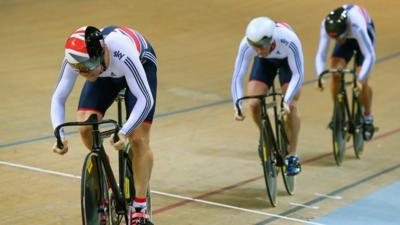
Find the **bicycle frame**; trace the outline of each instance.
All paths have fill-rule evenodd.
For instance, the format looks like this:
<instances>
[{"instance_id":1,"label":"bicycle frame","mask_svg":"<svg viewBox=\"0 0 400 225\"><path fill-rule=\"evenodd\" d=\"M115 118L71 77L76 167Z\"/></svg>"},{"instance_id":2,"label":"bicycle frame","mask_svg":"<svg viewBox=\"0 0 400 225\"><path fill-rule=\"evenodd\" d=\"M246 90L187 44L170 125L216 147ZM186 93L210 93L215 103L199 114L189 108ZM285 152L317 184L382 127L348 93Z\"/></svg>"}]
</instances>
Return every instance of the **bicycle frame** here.
<instances>
[{"instance_id":1,"label":"bicycle frame","mask_svg":"<svg viewBox=\"0 0 400 225\"><path fill-rule=\"evenodd\" d=\"M323 76L330 73L335 73L339 75L340 77L339 89L336 97L337 97L339 102L344 102L345 110L347 118L349 118L351 125L354 126L355 122L353 117L355 104L355 98L358 98L359 93L356 91L357 87L357 76L354 69L344 69L341 68L337 69L328 69L322 72L318 80L319 84L321 84ZM348 85L352 85L352 106L350 111L349 101L346 89L347 84ZM346 74L351 74L352 76L352 81L346 82L345 77Z\"/></svg>"},{"instance_id":2,"label":"bicycle frame","mask_svg":"<svg viewBox=\"0 0 400 225\"><path fill-rule=\"evenodd\" d=\"M333 119L329 126L332 129L333 147L336 164L340 166L342 162L345 149L345 145L350 139L349 133L353 135L353 145L357 159L363 151L362 122L362 112L360 98L360 92L357 86L357 75L355 70L356 66L355 61L353 69L347 69L341 68L324 70L319 77L318 82L319 87L322 87L322 80L323 76L329 73L332 73L339 76L339 88L335 98ZM339 129L335 128L337 121L333 121L339 118L336 117L336 113L339 112L341 107L343 111L343 117L340 122ZM352 85L352 97L351 108L346 87L348 85ZM352 74L352 81L346 81L345 79L346 74Z\"/></svg>"},{"instance_id":3,"label":"bicycle frame","mask_svg":"<svg viewBox=\"0 0 400 225\"><path fill-rule=\"evenodd\" d=\"M271 141L275 152L277 152L282 160L284 160L286 156L281 151L279 145L280 144L276 141L281 139L279 129L282 124L278 115L278 108L276 102L276 96L282 96L282 94L278 91L276 91L274 85L272 85L272 89L267 95L247 96L243 97L237 100L235 104L239 115L243 115L239 106L240 101L242 101L248 99L258 99L260 100L261 110L261 123L266 125L266 128L274 137ZM268 110L269 108L273 108L275 123L275 132L273 131L270 118L269 119ZM266 98L269 98L267 97L272 97L272 102L268 103L266 103ZM281 110L283 107L283 99L282 97L281 104Z\"/></svg>"},{"instance_id":4,"label":"bicycle frame","mask_svg":"<svg viewBox=\"0 0 400 225\"><path fill-rule=\"evenodd\" d=\"M289 195L292 195L294 190L294 176L289 177L286 173L286 166L285 161L289 144L284 123L281 115L279 115L277 103L277 95L281 96L281 100L280 109L283 110L283 98L280 92L275 90L274 84L271 91L265 95L250 96L246 96L238 99L235 104L239 115L243 115L239 106L240 101L248 99L256 99L260 100L261 112L261 118L260 143L258 151L262 164L268 197L272 206L277 206L277 183L276 179L279 172L279 167L282 172L282 176L286 190ZM267 111L272 108L274 115L273 114L275 128L275 132ZM265 99L271 97L273 100L267 103Z\"/></svg>"},{"instance_id":5,"label":"bicycle frame","mask_svg":"<svg viewBox=\"0 0 400 225\"><path fill-rule=\"evenodd\" d=\"M91 152L95 153L99 156L98 159L103 166L106 175L109 181L110 186L113 193L116 198L116 212L121 215L124 214L126 215L127 209L124 192L119 190L121 189L118 186L113 172L108 160L103 144L102 145L103 138L108 137L114 133L114 141L116 142L119 140L118 135L119 127L118 123L114 120L109 119L99 121L96 114L92 114L86 121L82 122L70 122L62 124L56 127L54 133L57 139L57 148L63 148L63 146L60 135L60 129L64 127L71 126L84 126L91 125L93 129L92 133L93 139L93 143L92 147ZM115 127L113 129L101 132L98 126L102 124L111 124ZM123 150L118 153L123 157ZM120 158L120 162L124 163L122 160L125 160ZM125 164L120 164L120 167L122 167ZM120 179L121 183L125 179ZM122 189L124 186L121 186Z\"/></svg>"}]
</instances>

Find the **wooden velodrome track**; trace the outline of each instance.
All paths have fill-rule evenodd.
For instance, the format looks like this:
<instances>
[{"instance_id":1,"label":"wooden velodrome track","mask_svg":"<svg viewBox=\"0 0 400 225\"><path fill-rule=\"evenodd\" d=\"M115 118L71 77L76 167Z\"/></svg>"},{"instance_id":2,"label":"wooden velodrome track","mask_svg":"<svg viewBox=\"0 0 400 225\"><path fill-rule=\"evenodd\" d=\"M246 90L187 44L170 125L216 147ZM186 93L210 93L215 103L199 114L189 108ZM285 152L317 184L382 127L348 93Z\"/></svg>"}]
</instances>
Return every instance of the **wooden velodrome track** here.
<instances>
[{"instance_id":1,"label":"wooden velodrome track","mask_svg":"<svg viewBox=\"0 0 400 225\"><path fill-rule=\"evenodd\" d=\"M159 61L157 108L152 134L152 145L155 155L155 165L152 179L154 219L156 225L221 224L227 225L260 224L299 224L316 219L400 179L399 122L400 103L398 99L400 92L397 84L400 53L398 17L400 2L395 0L358 2L367 8L377 27L377 60L370 81L374 89L373 111L379 131L374 139L366 145L362 160L355 159L350 144L343 165L337 168L332 157L330 133L326 126L331 114L331 103L328 91L321 93L315 89L314 59L319 38L319 26L321 20L330 10L345 2L312 0L292 1L230 0L178 1L76 1L48 1L6 0L0 2L1 43L0 92L3 100L0 109L0 225L39 225L80 225L80 175L82 162L86 153L75 130L69 135L70 151L65 157L54 154L50 149L54 141L49 115L50 99L55 86L67 36L78 27L89 24L100 27L113 24L131 26L145 35L155 47ZM300 103L302 123L300 146L300 154L303 164L303 172L297 178L296 194L287 197L281 182L277 208L272 208L267 201L262 173L256 151L258 136L250 117L241 123L234 121L230 93L231 76L239 42L250 19L264 14L276 20L285 21L294 27L302 42L305 61L305 80ZM75 121L75 110L83 81L81 77L67 103L67 121ZM317 196L316 193L338 195L340 200ZM307 204L315 207L305 209L292 203ZM115 107L106 116L115 117ZM109 154L115 159L115 152L110 149ZM369 217L363 214L355 216Z\"/></svg>"}]
</instances>

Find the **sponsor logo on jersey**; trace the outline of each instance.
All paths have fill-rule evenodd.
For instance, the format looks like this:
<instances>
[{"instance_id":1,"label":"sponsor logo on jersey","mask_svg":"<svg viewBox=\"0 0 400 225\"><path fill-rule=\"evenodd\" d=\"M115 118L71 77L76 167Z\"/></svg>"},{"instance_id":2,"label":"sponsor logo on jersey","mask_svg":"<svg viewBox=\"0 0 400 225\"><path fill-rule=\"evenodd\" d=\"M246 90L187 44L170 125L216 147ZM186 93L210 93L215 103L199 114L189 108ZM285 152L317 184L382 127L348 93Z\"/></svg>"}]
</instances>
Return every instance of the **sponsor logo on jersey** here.
<instances>
[{"instance_id":1,"label":"sponsor logo on jersey","mask_svg":"<svg viewBox=\"0 0 400 225\"><path fill-rule=\"evenodd\" d=\"M122 54L118 49L118 51L114 51L113 55L114 57L119 58L119 60L123 59L121 58L125 56L126 55Z\"/></svg>"},{"instance_id":2,"label":"sponsor logo on jersey","mask_svg":"<svg viewBox=\"0 0 400 225\"><path fill-rule=\"evenodd\" d=\"M285 39L280 39L280 42L285 45L288 45L288 41Z\"/></svg>"}]
</instances>

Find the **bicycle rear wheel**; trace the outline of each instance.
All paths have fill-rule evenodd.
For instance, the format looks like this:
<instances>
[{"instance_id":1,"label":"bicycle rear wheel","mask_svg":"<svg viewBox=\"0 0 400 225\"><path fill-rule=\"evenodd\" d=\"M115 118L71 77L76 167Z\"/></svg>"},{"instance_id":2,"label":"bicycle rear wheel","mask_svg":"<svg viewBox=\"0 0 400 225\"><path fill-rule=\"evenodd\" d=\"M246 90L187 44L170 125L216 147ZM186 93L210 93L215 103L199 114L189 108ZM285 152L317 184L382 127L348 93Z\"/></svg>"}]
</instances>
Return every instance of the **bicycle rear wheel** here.
<instances>
[{"instance_id":1,"label":"bicycle rear wheel","mask_svg":"<svg viewBox=\"0 0 400 225\"><path fill-rule=\"evenodd\" d=\"M354 97L353 102L353 125L352 123L353 129L353 147L355 152L356 158L358 158L359 159L363 152L364 143L363 130L363 114L361 108L360 100L358 97Z\"/></svg>"},{"instance_id":2,"label":"bicycle rear wheel","mask_svg":"<svg viewBox=\"0 0 400 225\"><path fill-rule=\"evenodd\" d=\"M295 176L288 176L286 170L287 172L287 167L285 163L284 162L285 159L282 159L282 164L281 168L282 176L284 182L285 188L288 194L291 195L294 193L295 181ZM289 144L287 135L285 129L285 124L283 118L281 118L281 122L280 131L281 133L279 143L281 152L286 156L289 150Z\"/></svg>"},{"instance_id":3,"label":"bicycle rear wheel","mask_svg":"<svg viewBox=\"0 0 400 225\"><path fill-rule=\"evenodd\" d=\"M332 136L333 144L333 152L336 164L340 166L343 160L345 148L346 140L345 110L344 105L344 96L339 94L336 99L334 107L333 118Z\"/></svg>"},{"instance_id":4,"label":"bicycle rear wheel","mask_svg":"<svg viewBox=\"0 0 400 225\"><path fill-rule=\"evenodd\" d=\"M261 160L267 192L268 197L272 206L276 207L277 201L276 197L277 195L277 179L276 179L278 171L276 167L276 162L275 155L272 153L273 149L272 139L273 137L270 133L266 131L266 126L265 124L261 132L260 144L259 153Z\"/></svg>"},{"instance_id":5,"label":"bicycle rear wheel","mask_svg":"<svg viewBox=\"0 0 400 225\"><path fill-rule=\"evenodd\" d=\"M106 177L102 166L99 162L97 153L90 152L85 159L82 171L81 186L81 205L82 221L83 225L110 225L109 214L109 198Z\"/></svg>"}]
</instances>

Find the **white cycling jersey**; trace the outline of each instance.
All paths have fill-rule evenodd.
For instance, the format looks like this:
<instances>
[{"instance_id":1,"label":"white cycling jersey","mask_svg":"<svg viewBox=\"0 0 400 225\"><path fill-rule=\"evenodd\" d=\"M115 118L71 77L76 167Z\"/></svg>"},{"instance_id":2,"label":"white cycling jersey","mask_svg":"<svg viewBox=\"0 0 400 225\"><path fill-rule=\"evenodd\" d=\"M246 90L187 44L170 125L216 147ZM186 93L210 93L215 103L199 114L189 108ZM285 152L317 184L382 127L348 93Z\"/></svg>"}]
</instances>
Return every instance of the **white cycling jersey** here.
<instances>
[{"instance_id":1,"label":"white cycling jersey","mask_svg":"<svg viewBox=\"0 0 400 225\"><path fill-rule=\"evenodd\" d=\"M269 59L283 59L287 58L292 75L287 91L284 98L285 103L290 104L294 97L300 90L304 80L304 64L302 48L299 38L297 36L290 26L284 23L277 23L272 39L275 44L275 47L266 58ZM236 59L231 88L233 103L235 104L236 100L244 96L244 78L248 71L251 61L257 54L254 48L247 41L245 36L241 41Z\"/></svg>"},{"instance_id":2,"label":"white cycling jersey","mask_svg":"<svg viewBox=\"0 0 400 225\"><path fill-rule=\"evenodd\" d=\"M365 80L368 76L374 64L376 59L375 54L374 45L368 35L368 27L373 23L368 13L363 7L356 5L343 5L344 9L351 7L347 13L348 22L350 23L349 29L347 34L347 38L351 38L357 40L359 46L364 57L361 70L358 79L361 81ZM320 40L318 50L315 61L316 69L317 76L319 76L325 68L325 63L330 40L331 39L326 32L325 27L325 19L321 22L320 35ZM373 28L369 30L373 33Z\"/></svg>"},{"instance_id":3,"label":"white cycling jersey","mask_svg":"<svg viewBox=\"0 0 400 225\"><path fill-rule=\"evenodd\" d=\"M130 133L143 122L153 106L154 101L141 60L146 56L146 60L152 60L156 65L156 60L154 56L148 55L144 50L147 44L145 40L139 33L127 28L118 28L103 38L109 51L109 57L110 61L106 70L99 75L98 77L125 78L128 87L131 92L137 99L136 103L126 122L123 126L120 132L125 135ZM68 64L64 59L55 91L52 97L51 106L51 116L52 124L54 129L59 125L65 121L65 103L72 90L78 76L79 72ZM64 136L63 131L60 136Z\"/></svg>"}]
</instances>

